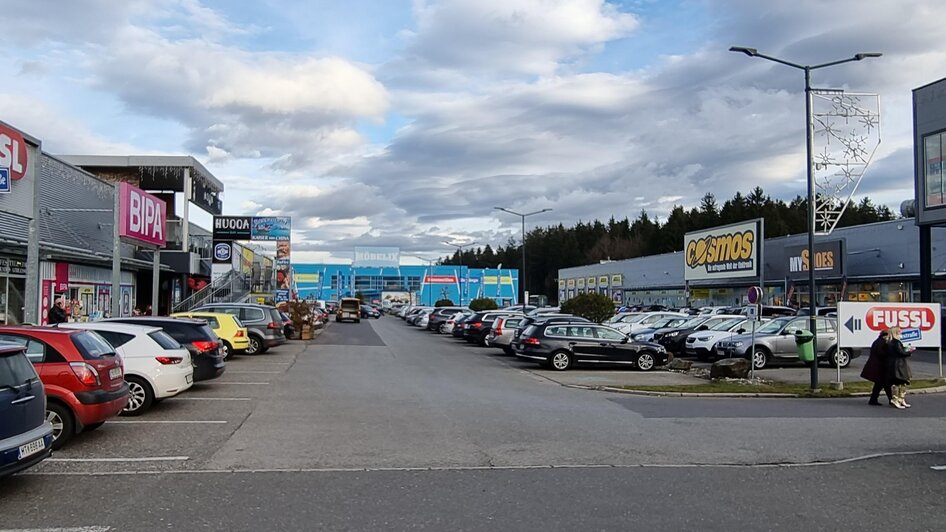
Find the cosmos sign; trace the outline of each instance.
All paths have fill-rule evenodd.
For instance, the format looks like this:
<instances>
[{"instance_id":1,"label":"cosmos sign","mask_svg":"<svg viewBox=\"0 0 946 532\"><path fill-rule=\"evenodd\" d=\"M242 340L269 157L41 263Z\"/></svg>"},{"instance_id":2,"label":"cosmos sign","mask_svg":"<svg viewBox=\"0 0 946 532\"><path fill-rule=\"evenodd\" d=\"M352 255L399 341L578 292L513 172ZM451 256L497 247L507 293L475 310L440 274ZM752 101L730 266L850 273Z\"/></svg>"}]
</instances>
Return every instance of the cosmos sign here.
<instances>
[{"instance_id":1,"label":"cosmos sign","mask_svg":"<svg viewBox=\"0 0 946 532\"><path fill-rule=\"evenodd\" d=\"M759 256L762 244L762 218L750 221L686 234L684 243L685 281L747 277L755 277L759 275Z\"/></svg>"}]
</instances>

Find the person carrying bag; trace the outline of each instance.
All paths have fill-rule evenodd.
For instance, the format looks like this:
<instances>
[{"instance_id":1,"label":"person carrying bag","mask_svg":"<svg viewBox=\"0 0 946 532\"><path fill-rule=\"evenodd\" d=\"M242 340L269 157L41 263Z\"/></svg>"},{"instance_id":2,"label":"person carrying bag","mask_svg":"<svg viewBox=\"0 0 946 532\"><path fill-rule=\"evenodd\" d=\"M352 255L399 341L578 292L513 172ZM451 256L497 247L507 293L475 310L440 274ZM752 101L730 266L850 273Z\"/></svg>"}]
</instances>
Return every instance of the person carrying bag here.
<instances>
[{"instance_id":1,"label":"person carrying bag","mask_svg":"<svg viewBox=\"0 0 946 532\"><path fill-rule=\"evenodd\" d=\"M906 349L901 340L901 328L894 327L889 330L890 336L887 353L888 359L888 373L893 393L891 405L899 409L909 408L912 406L905 401L908 386L912 379L912 372L908 360L914 348Z\"/></svg>"}]
</instances>

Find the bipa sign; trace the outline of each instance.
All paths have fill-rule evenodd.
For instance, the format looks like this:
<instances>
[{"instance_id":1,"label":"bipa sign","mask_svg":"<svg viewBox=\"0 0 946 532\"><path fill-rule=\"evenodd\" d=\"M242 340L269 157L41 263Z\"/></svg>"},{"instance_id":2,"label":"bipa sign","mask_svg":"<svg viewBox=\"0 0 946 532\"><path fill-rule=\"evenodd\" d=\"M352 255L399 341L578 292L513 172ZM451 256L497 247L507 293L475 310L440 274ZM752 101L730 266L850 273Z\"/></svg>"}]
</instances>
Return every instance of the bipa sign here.
<instances>
[{"instance_id":1,"label":"bipa sign","mask_svg":"<svg viewBox=\"0 0 946 532\"><path fill-rule=\"evenodd\" d=\"M164 201L136 187L122 181L119 185L120 203L120 218L119 233L121 237L127 238L162 247L166 245L166 205Z\"/></svg>"},{"instance_id":2,"label":"bipa sign","mask_svg":"<svg viewBox=\"0 0 946 532\"><path fill-rule=\"evenodd\" d=\"M843 347L869 347L882 331L898 326L902 332L902 341L915 347L939 347L941 342L940 319L940 305L933 303L869 303L841 302L838 306L838 326L840 330L839 341Z\"/></svg>"},{"instance_id":3,"label":"bipa sign","mask_svg":"<svg viewBox=\"0 0 946 532\"><path fill-rule=\"evenodd\" d=\"M21 180L26 174L28 165L28 153L26 141L20 133L13 129L0 123L0 167L9 167L10 177L13 181Z\"/></svg>"}]
</instances>

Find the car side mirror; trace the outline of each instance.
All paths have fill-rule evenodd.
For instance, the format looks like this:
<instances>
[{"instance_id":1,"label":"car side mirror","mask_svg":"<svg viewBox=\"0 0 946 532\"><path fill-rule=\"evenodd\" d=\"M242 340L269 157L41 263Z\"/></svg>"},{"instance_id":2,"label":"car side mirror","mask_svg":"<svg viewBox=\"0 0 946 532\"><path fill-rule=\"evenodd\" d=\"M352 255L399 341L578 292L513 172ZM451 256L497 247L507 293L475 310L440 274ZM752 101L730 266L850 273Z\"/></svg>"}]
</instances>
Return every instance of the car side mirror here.
<instances>
[{"instance_id":1,"label":"car side mirror","mask_svg":"<svg viewBox=\"0 0 946 532\"><path fill-rule=\"evenodd\" d=\"M629 342L629 338L626 336L622 338L621 343L624 344L628 343Z\"/></svg>"},{"instance_id":2,"label":"car side mirror","mask_svg":"<svg viewBox=\"0 0 946 532\"><path fill-rule=\"evenodd\" d=\"M747 331L745 329L741 328L736 331L738 335L739 334L743 334Z\"/></svg>"},{"instance_id":3,"label":"car side mirror","mask_svg":"<svg viewBox=\"0 0 946 532\"><path fill-rule=\"evenodd\" d=\"M705 325L702 325L698 327L697 330L701 331L708 330L709 328L709 327Z\"/></svg>"}]
</instances>

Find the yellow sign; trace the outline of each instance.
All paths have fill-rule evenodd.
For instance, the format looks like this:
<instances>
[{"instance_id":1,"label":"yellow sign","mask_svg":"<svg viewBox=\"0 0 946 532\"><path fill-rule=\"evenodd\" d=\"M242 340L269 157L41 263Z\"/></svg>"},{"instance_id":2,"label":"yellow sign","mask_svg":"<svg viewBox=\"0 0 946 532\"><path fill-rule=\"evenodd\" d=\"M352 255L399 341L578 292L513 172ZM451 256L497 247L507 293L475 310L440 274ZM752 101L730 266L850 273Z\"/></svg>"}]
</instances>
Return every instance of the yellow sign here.
<instances>
[{"instance_id":1,"label":"yellow sign","mask_svg":"<svg viewBox=\"0 0 946 532\"><path fill-rule=\"evenodd\" d=\"M608 285L609 278L605 275L606 276L599 276L598 281L598 286L601 287L607 287Z\"/></svg>"},{"instance_id":2,"label":"yellow sign","mask_svg":"<svg viewBox=\"0 0 946 532\"><path fill-rule=\"evenodd\" d=\"M496 285L497 283L502 284L513 284L513 280L511 276L501 276L503 277L495 276L483 276L483 284Z\"/></svg>"},{"instance_id":3,"label":"yellow sign","mask_svg":"<svg viewBox=\"0 0 946 532\"><path fill-rule=\"evenodd\" d=\"M295 273L294 278L297 283L320 283L320 274L316 273Z\"/></svg>"},{"instance_id":4,"label":"yellow sign","mask_svg":"<svg viewBox=\"0 0 946 532\"><path fill-rule=\"evenodd\" d=\"M758 256L762 221L759 219L686 234L684 244L685 280L693 280L758 276L759 269Z\"/></svg>"},{"instance_id":5,"label":"yellow sign","mask_svg":"<svg viewBox=\"0 0 946 532\"><path fill-rule=\"evenodd\" d=\"M612 274L611 277L611 286L621 286L623 283L623 276L620 274Z\"/></svg>"},{"instance_id":6,"label":"yellow sign","mask_svg":"<svg viewBox=\"0 0 946 532\"><path fill-rule=\"evenodd\" d=\"M710 295L710 290L707 288L692 288L690 291L690 297L696 299L709 299Z\"/></svg>"},{"instance_id":7,"label":"yellow sign","mask_svg":"<svg viewBox=\"0 0 946 532\"><path fill-rule=\"evenodd\" d=\"M568 279L566 281L567 285L568 286L566 287L571 289L575 287L575 279Z\"/></svg>"}]
</instances>

